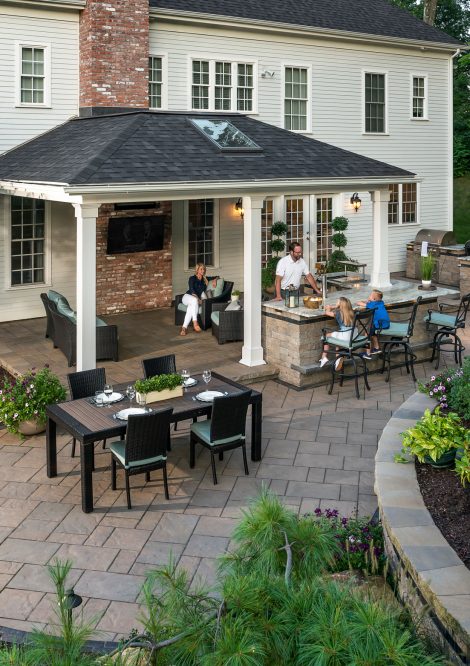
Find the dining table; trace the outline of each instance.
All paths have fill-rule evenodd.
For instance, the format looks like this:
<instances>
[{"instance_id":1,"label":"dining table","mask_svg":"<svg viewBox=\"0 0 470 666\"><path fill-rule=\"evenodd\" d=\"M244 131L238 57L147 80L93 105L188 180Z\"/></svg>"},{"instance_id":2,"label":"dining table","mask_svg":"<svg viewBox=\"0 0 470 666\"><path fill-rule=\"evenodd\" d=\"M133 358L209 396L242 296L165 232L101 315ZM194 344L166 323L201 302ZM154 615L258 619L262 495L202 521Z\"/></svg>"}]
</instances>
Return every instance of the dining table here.
<instances>
[{"instance_id":1,"label":"dining table","mask_svg":"<svg viewBox=\"0 0 470 666\"><path fill-rule=\"evenodd\" d=\"M100 440L125 437L127 422L114 417L125 407L129 407L129 400L125 397L120 401L101 407L96 406L93 396L49 405L46 410L47 419L46 433L47 477L52 478L57 477L57 446L56 435L58 427L75 438L80 445L80 466L82 510L86 513L93 512L93 489L94 443ZM185 388L182 396L147 404L147 408L154 409L173 408L171 422L175 424L181 421L203 417L211 418L212 403L199 401L196 396L204 390L218 391L224 395L229 395L250 388L212 371L210 386L206 386L202 379L202 375L194 374L193 378L197 381L195 385ZM251 407L251 461L259 461L261 457L262 415L262 394L258 391L252 390L250 401ZM127 383L114 386L115 391L125 395Z\"/></svg>"}]
</instances>

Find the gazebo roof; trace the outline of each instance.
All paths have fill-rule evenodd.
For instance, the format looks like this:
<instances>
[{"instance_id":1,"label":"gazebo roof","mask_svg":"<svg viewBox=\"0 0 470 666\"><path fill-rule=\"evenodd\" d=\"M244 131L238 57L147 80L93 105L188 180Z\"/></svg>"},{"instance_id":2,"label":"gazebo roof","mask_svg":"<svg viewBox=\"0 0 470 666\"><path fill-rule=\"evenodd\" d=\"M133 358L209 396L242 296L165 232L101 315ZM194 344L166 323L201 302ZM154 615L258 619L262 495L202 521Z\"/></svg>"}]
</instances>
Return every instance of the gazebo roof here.
<instances>
[{"instance_id":1,"label":"gazebo roof","mask_svg":"<svg viewBox=\"0 0 470 666\"><path fill-rule=\"evenodd\" d=\"M411 179L414 174L394 166L270 125L240 114L216 113L193 113L137 111L134 112L73 119L11 150L0 157L0 180L57 184L74 187L78 186L131 184L136 185L155 183L253 182L305 179L332 181L346 179ZM239 146L232 150L221 149L192 123L191 119L228 122L254 142L260 149L245 149Z\"/></svg>"}]
</instances>

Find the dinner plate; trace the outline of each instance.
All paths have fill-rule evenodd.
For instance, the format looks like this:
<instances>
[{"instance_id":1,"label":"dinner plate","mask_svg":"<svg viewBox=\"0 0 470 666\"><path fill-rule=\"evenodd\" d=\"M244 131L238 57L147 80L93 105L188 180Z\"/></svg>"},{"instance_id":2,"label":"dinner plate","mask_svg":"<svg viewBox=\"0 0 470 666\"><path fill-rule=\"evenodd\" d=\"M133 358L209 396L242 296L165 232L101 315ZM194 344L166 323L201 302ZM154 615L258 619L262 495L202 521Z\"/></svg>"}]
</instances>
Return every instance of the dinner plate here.
<instances>
[{"instance_id":1,"label":"dinner plate","mask_svg":"<svg viewBox=\"0 0 470 666\"><path fill-rule=\"evenodd\" d=\"M195 396L199 401L206 402L211 402L217 397L223 397L224 395L225 394L219 391L203 391Z\"/></svg>"},{"instance_id":2,"label":"dinner plate","mask_svg":"<svg viewBox=\"0 0 470 666\"><path fill-rule=\"evenodd\" d=\"M124 399L124 395L120 393L116 392L113 392L109 397L109 399L103 392L101 395L103 402L103 404L110 404L118 402Z\"/></svg>"},{"instance_id":3,"label":"dinner plate","mask_svg":"<svg viewBox=\"0 0 470 666\"><path fill-rule=\"evenodd\" d=\"M196 379L191 377L184 381L184 387L188 388L189 387L196 385L198 383Z\"/></svg>"},{"instance_id":4,"label":"dinner plate","mask_svg":"<svg viewBox=\"0 0 470 666\"><path fill-rule=\"evenodd\" d=\"M123 421L127 421L130 415L140 415L148 412L145 408L134 407L125 409L124 409L115 414L115 418Z\"/></svg>"}]
</instances>

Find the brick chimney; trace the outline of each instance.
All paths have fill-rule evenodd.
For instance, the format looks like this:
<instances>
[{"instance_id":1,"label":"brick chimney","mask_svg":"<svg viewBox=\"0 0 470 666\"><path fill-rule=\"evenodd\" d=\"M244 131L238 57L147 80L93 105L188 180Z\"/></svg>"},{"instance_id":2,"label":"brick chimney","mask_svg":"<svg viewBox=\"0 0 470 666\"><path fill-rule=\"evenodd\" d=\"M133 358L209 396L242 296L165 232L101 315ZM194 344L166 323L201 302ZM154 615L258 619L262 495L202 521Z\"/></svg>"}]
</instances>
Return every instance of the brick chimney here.
<instances>
[{"instance_id":1,"label":"brick chimney","mask_svg":"<svg viewBox=\"0 0 470 666\"><path fill-rule=\"evenodd\" d=\"M87 0L86 6L82 12L80 20L80 115L88 116L148 107L149 12L149 0Z\"/></svg>"}]
</instances>

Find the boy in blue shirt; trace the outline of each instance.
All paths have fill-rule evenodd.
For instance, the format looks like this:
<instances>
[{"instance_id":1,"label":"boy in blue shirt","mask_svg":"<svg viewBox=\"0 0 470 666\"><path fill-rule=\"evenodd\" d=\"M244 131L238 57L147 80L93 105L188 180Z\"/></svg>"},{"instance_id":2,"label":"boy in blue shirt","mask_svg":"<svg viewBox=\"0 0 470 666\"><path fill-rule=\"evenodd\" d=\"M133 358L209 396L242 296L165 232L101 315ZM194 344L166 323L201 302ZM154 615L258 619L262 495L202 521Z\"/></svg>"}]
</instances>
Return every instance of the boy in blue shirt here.
<instances>
[{"instance_id":1,"label":"boy in blue shirt","mask_svg":"<svg viewBox=\"0 0 470 666\"><path fill-rule=\"evenodd\" d=\"M383 300L383 293L375 288L371 293L367 302L361 301L357 303L360 306L374 310L373 322L370 333L371 339L372 349L364 354L364 358L370 359L371 354L379 354L381 350L380 349L377 331L388 329L390 326L390 319Z\"/></svg>"}]
</instances>

